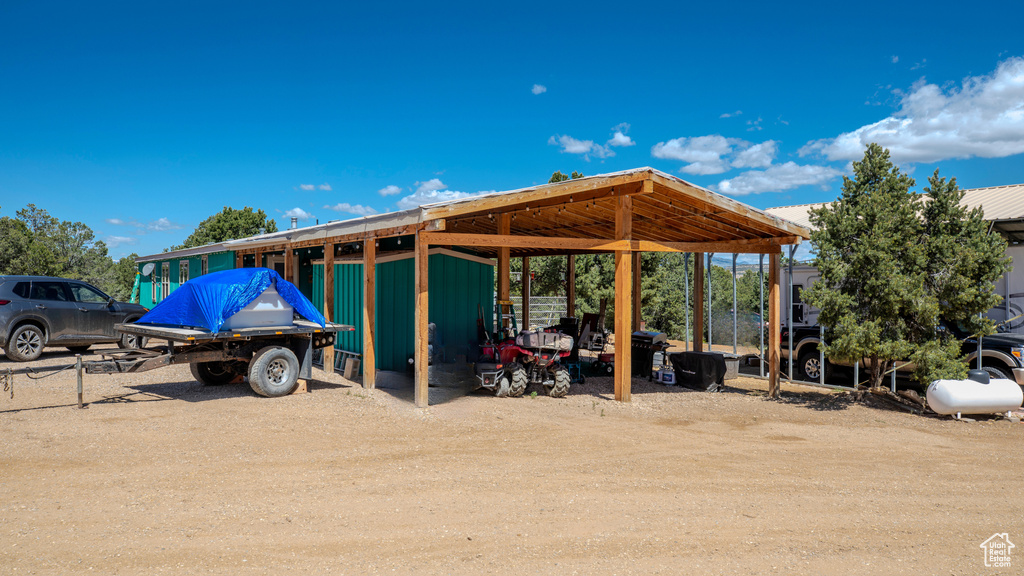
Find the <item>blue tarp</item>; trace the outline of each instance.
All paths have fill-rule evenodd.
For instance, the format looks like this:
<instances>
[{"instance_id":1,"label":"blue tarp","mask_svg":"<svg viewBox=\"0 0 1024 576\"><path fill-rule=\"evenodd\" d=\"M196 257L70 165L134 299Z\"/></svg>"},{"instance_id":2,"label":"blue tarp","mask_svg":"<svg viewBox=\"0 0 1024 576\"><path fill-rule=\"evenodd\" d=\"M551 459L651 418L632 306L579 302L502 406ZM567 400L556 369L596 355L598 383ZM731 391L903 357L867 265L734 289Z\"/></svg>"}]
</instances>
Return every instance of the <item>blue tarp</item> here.
<instances>
[{"instance_id":1,"label":"blue tarp","mask_svg":"<svg viewBox=\"0 0 1024 576\"><path fill-rule=\"evenodd\" d=\"M282 278L276 271L265 268L242 268L210 273L190 280L174 291L135 323L171 326L186 326L206 329L217 333L226 320L261 295L273 283L281 298L290 304L296 312L306 319L324 326L326 320L307 298L291 283Z\"/></svg>"}]
</instances>

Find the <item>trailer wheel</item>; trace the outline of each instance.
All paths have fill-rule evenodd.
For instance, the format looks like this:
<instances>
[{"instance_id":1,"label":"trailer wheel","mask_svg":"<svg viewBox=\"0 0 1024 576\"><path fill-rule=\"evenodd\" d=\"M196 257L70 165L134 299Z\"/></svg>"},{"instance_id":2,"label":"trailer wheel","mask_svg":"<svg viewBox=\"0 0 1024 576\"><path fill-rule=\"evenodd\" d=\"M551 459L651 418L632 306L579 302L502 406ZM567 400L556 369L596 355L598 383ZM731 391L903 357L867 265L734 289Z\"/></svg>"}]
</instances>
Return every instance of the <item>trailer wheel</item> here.
<instances>
[{"instance_id":1,"label":"trailer wheel","mask_svg":"<svg viewBox=\"0 0 1024 576\"><path fill-rule=\"evenodd\" d=\"M548 391L550 397L560 398L566 396L570 386L570 378L568 370L562 367L555 370L554 375L554 384Z\"/></svg>"},{"instance_id":2,"label":"trailer wheel","mask_svg":"<svg viewBox=\"0 0 1024 576\"><path fill-rule=\"evenodd\" d=\"M526 369L520 363L513 363L507 368L511 374L511 378L509 390L509 397L521 397L524 393L528 385L528 381Z\"/></svg>"},{"instance_id":3,"label":"trailer wheel","mask_svg":"<svg viewBox=\"0 0 1024 576\"><path fill-rule=\"evenodd\" d=\"M249 384L257 394L268 397L278 397L290 394L297 388L299 369L299 364L296 355L290 349L278 346L269 346L260 350L254 355L249 367Z\"/></svg>"},{"instance_id":4,"label":"trailer wheel","mask_svg":"<svg viewBox=\"0 0 1024 576\"><path fill-rule=\"evenodd\" d=\"M216 386L228 384L235 380L237 377L245 374L245 363L238 361L214 361L210 362L198 362L190 364L190 369L193 376L198 382L205 386Z\"/></svg>"}]
</instances>

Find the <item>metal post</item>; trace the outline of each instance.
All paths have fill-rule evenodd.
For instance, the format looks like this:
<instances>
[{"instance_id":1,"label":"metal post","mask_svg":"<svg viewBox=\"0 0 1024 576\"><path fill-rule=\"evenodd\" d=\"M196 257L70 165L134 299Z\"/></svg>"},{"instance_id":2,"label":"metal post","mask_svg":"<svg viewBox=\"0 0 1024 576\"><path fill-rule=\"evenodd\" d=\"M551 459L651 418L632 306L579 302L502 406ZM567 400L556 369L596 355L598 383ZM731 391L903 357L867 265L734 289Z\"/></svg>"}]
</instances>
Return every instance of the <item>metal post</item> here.
<instances>
[{"instance_id":1,"label":"metal post","mask_svg":"<svg viewBox=\"0 0 1024 576\"><path fill-rule=\"evenodd\" d=\"M854 389L857 389L859 386L859 360L854 363Z\"/></svg>"},{"instance_id":2,"label":"metal post","mask_svg":"<svg viewBox=\"0 0 1024 576\"><path fill-rule=\"evenodd\" d=\"M81 354L76 354L77 387L78 407L80 409L84 408L83 403L83 389L82 366L82 361Z\"/></svg>"},{"instance_id":3,"label":"metal post","mask_svg":"<svg viewBox=\"0 0 1024 576\"><path fill-rule=\"evenodd\" d=\"M764 319L764 281L763 277L764 271L764 254L759 254L759 318L760 322L758 327L759 335L759 376L764 377L764 328L765 324Z\"/></svg>"},{"instance_id":4,"label":"metal post","mask_svg":"<svg viewBox=\"0 0 1024 576\"><path fill-rule=\"evenodd\" d=\"M819 369L820 384L825 384L825 367L824 344L825 344L824 337L824 327L819 325L819 353L820 371Z\"/></svg>"},{"instance_id":5,"label":"metal post","mask_svg":"<svg viewBox=\"0 0 1024 576\"><path fill-rule=\"evenodd\" d=\"M684 256L684 276L685 298L685 307L684 311L685 315L685 322L686 328L685 335L686 341L685 350L690 351L690 316L689 279L688 270L691 253L686 253Z\"/></svg>"},{"instance_id":6,"label":"metal post","mask_svg":"<svg viewBox=\"0 0 1024 576\"><path fill-rule=\"evenodd\" d=\"M983 338L979 333L977 340L977 364L976 369L981 370L983 365L982 352L983 344ZM979 313L979 318L983 318L984 313Z\"/></svg>"},{"instance_id":7,"label":"metal post","mask_svg":"<svg viewBox=\"0 0 1024 576\"><path fill-rule=\"evenodd\" d=\"M896 391L896 363L894 360L891 375L891 390L894 394Z\"/></svg>"},{"instance_id":8,"label":"metal post","mask_svg":"<svg viewBox=\"0 0 1024 576\"><path fill-rule=\"evenodd\" d=\"M1008 323L1011 317L1010 296L1010 272L1008 271L1004 273L1004 286L1005 290L1004 295L1004 307L1005 313L1004 321ZM1005 331L1010 332L1009 324L1006 324Z\"/></svg>"},{"instance_id":9,"label":"metal post","mask_svg":"<svg viewBox=\"0 0 1024 576\"><path fill-rule=\"evenodd\" d=\"M713 253L707 253L707 269L706 273L707 283L706 297L707 301L707 314L708 336L708 350L709 352L713 351L712 326L712 280L712 263Z\"/></svg>"},{"instance_id":10,"label":"metal post","mask_svg":"<svg viewBox=\"0 0 1024 576\"><path fill-rule=\"evenodd\" d=\"M786 300L788 305L787 319L788 337L788 359L789 377L792 381L794 377L793 338L793 262L796 245L790 245L789 250L788 277L787 286L788 291Z\"/></svg>"},{"instance_id":11,"label":"metal post","mask_svg":"<svg viewBox=\"0 0 1024 576\"><path fill-rule=\"evenodd\" d=\"M733 300L733 353L737 355L737 317L738 313L737 306L737 282L736 278L737 258L737 254L733 252L732 259L732 278Z\"/></svg>"}]
</instances>

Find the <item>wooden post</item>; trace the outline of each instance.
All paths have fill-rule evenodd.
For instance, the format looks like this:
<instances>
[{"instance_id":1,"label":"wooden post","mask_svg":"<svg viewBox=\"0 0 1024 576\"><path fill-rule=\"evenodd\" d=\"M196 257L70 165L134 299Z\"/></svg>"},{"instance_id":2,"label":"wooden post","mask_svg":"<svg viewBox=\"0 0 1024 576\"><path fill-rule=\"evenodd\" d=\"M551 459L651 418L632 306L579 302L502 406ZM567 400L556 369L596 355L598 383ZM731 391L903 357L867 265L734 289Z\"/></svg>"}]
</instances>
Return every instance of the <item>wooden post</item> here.
<instances>
[{"instance_id":1,"label":"wooden post","mask_svg":"<svg viewBox=\"0 0 1024 576\"><path fill-rule=\"evenodd\" d=\"M376 368L375 357L375 271L376 239L371 237L364 238L363 247L364 285L363 296L363 350L362 357L363 379L363 387L371 389L375 387Z\"/></svg>"},{"instance_id":2,"label":"wooden post","mask_svg":"<svg viewBox=\"0 0 1024 576\"><path fill-rule=\"evenodd\" d=\"M330 243L325 243L324 248L324 303L323 307L325 320L329 322L333 322L334 316L334 276L335 270L334 259L335 255L334 244ZM334 374L336 341L335 343L323 349L324 369L328 374Z\"/></svg>"},{"instance_id":3,"label":"wooden post","mask_svg":"<svg viewBox=\"0 0 1024 576\"><path fill-rule=\"evenodd\" d=\"M284 264L285 272L284 279L294 284L297 284L296 279L296 275L294 269L294 252L290 245L285 247L284 254L285 259Z\"/></svg>"},{"instance_id":4,"label":"wooden post","mask_svg":"<svg viewBox=\"0 0 1024 576\"><path fill-rule=\"evenodd\" d=\"M632 321L633 331L637 331L641 330L642 315L641 310L641 252L634 252L632 255L632 284L633 288L632 301Z\"/></svg>"},{"instance_id":5,"label":"wooden post","mask_svg":"<svg viewBox=\"0 0 1024 576\"><path fill-rule=\"evenodd\" d=\"M768 394L772 398L777 398L780 390L780 353L781 349L780 300L780 276L781 252L771 253L769 259L769 311Z\"/></svg>"},{"instance_id":6,"label":"wooden post","mask_svg":"<svg viewBox=\"0 0 1024 576\"><path fill-rule=\"evenodd\" d=\"M631 335L630 324L632 320L631 308L633 299L632 294L632 259L630 251L619 250L615 252L615 324L614 389L615 399L624 402L631 402ZM632 240L632 197L620 195L617 199L616 220L616 240Z\"/></svg>"},{"instance_id":7,"label":"wooden post","mask_svg":"<svg viewBox=\"0 0 1024 576\"><path fill-rule=\"evenodd\" d=\"M510 296L510 248L506 246L498 249L498 300L509 300ZM510 215L506 214L498 214L497 221L498 234L507 235L510 233Z\"/></svg>"},{"instance_id":8,"label":"wooden post","mask_svg":"<svg viewBox=\"0 0 1024 576\"><path fill-rule=\"evenodd\" d=\"M244 258L243 254L240 252L235 252L235 269L239 269L243 268Z\"/></svg>"},{"instance_id":9,"label":"wooden post","mask_svg":"<svg viewBox=\"0 0 1024 576\"><path fill-rule=\"evenodd\" d=\"M264 266L263 261L263 252L261 249L257 249L255 253L254 263L254 267L259 268Z\"/></svg>"},{"instance_id":10,"label":"wooden post","mask_svg":"<svg viewBox=\"0 0 1024 576\"><path fill-rule=\"evenodd\" d=\"M694 296L693 309L693 316L694 320L693 331L693 350L696 352L703 352L704 306L704 253L694 253L694 270L693 279L694 285L693 292Z\"/></svg>"},{"instance_id":11,"label":"wooden post","mask_svg":"<svg viewBox=\"0 0 1024 576\"><path fill-rule=\"evenodd\" d=\"M428 245L421 238L421 231L417 230L415 236L415 326L414 349L414 401L416 407L423 408L428 407L428 259Z\"/></svg>"},{"instance_id":12,"label":"wooden post","mask_svg":"<svg viewBox=\"0 0 1024 576\"><path fill-rule=\"evenodd\" d=\"M569 255L567 258L567 276L566 280L567 290L567 297L566 316L571 317L575 317L576 301L576 266L575 255Z\"/></svg>"},{"instance_id":13,"label":"wooden post","mask_svg":"<svg viewBox=\"0 0 1024 576\"><path fill-rule=\"evenodd\" d=\"M521 285L522 293L522 323L521 328L525 330L530 328L530 299L531 289L530 266L530 257L522 257L522 281Z\"/></svg>"}]
</instances>

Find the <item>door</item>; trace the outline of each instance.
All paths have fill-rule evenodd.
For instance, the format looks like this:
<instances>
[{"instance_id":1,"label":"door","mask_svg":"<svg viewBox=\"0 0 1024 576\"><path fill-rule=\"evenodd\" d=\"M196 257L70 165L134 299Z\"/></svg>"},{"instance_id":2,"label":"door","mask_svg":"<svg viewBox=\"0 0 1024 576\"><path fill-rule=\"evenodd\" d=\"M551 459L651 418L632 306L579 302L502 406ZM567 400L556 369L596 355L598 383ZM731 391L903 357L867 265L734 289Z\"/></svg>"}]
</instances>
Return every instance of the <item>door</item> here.
<instances>
[{"instance_id":1,"label":"door","mask_svg":"<svg viewBox=\"0 0 1024 576\"><path fill-rule=\"evenodd\" d=\"M75 330L77 337L85 341L96 341L117 339L113 327L118 321L116 309L108 305L109 298L97 289L87 284L79 282L67 282L75 305Z\"/></svg>"},{"instance_id":2,"label":"door","mask_svg":"<svg viewBox=\"0 0 1024 576\"><path fill-rule=\"evenodd\" d=\"M67 290L64 281L32 281L30 295L36 313L45 318L49 325L49 342L68 340L74 338L76 308Z\"/></svg>"}]
</instances>

